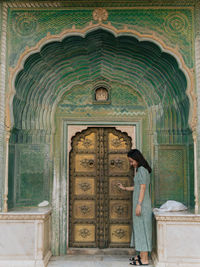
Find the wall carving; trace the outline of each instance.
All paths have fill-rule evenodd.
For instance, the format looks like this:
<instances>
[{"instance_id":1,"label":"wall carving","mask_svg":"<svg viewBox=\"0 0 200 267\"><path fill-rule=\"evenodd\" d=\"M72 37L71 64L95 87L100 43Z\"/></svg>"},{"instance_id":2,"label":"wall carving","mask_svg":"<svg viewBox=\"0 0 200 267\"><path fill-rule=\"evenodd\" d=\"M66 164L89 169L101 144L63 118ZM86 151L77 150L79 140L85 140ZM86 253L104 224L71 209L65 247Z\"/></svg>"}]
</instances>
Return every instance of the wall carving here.
<instances>
[{"instance_id":1,"label":"wall carving","mask_svg":"<svg viewBox=\"0 0 200 267\"><path fill-rule=\"evenodd\" d=\"M106 21L108 18L108 13L106 9L102 8L98 8L94 10L93 13L93 18L94 20L99 22L100 24L102 21Z\"/></svg>"},{"instance_id":2,"label":"wall carving","mask_svg":"<svg viewBox=\"0 0 200 267\"><path fill-rule=\"evenodd\" d=\"M172 13L168 15L165 19L164 25L165 31L169 34L176 35L183 32L188 32L189 28L189 23L187 18L183 13L177 12L176 13Z\"/></svg>"},{"instance_id":3,"label":"wall carving","mask_svg":"<svg viewBox=\"0 0 200 267\"><path fill-rule=\"evenodd\" d=\"M170 55L172 53L178 59L182 66L182 68L188 79L188 83L187 94L190 100L190 110L189 123L194 129L196 120L195 121L196 111L196 96L194 90L193 72L187 67L180 52L179 52L178 48L172 48L168 46L163 42L161 38L158 38L155 34L142 34L133 29L129 28L125 25L123 29L117 29L110 23L104 24L103 22L96 24L91 23L83 29L78 29L74 26L70 29L65 29L62 33L55 35L47 34L47 36L40 40L36 46L32 48L27 47L25 52L21 54L20 58L16 67L10 70L11 75L9 81L10 90L8 94L9 99L8 104L9 106L10 100L13 96L14 92L13 87L14 89L14 82L16 75L23 67L24 59L30 55L39 51L40 51L41 47L46 44L52 41L61 40L65 37L75 33L77 34L84 35L93 29L97 29L99 27L103 28L112 32L116 35L129 34L133 34L131 35L136 36L140 39L144 39L143 38L155 41L155 42L160 44L163 48L164 51L169 51ZM179 20L174 17L170 17L166 20L165 25L169 30L174 31L181 28L183 23ZM7 111L8 118L10 115Z\"/></svg>"},{"instance_id":4,"label":"wall carving","mask_svg":"<svg viewBox=\"0 0 200 267\"><path fill-rule=\"evenodd\" d=\"M14 31L21 36L25 36L26 37L32 35L36 30L37 32L37 19L34 15L34 14L27 13L23 13L19 12L21 13L16 13L12 20L12 24L13 28Z\"/></svg>"}]
</instances>

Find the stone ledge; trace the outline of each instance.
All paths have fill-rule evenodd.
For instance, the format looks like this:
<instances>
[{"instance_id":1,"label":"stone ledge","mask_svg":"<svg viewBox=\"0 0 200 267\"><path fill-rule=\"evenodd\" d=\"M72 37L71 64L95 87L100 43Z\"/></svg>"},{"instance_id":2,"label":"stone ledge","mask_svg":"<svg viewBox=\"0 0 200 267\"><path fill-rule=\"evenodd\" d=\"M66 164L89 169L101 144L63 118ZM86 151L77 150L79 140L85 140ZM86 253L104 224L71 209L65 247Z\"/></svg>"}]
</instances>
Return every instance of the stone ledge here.
<instances>
[{"instance_id":1,"label":"stone ledge","mask_svg":"<svg viewBox=\"0 0 200 267\"><path fill-rule=\"evenodd\" d=\"M43 220L47 218L51 215L51 208L38 208L34 207L32 208L20 208L14 209L6 213L0 213L0 220Z\"/></svg>"},{"instance_id":2,"label":"stone ledge","mask_svg":"<svg viewBox=\"0 0 200 267\"><path fill-rule=\"evenodd\" d=\"M173 222L171 221L182 222L200 222L200 214L196 214L191 210L186 210L188 211L171 212L165 212L157 211L153 211L154 216L157 222L158 221L168 221Z\"/></svg>"}]
</instances>

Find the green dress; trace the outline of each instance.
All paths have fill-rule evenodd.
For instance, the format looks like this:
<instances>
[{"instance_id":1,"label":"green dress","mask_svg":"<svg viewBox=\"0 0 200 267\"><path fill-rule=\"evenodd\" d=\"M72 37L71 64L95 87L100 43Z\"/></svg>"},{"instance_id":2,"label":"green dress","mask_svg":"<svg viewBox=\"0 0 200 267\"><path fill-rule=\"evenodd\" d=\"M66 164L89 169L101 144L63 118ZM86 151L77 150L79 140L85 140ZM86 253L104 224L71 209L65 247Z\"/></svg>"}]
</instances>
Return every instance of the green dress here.
<instances>
[{"instance_id":1,"label":"green dress","mask_svg":"<svg viewBox=\"0 0 200 267\"><path fill-rule=\"evenodd\" d=\"M140 167L139 167L134 178L133 204L133 232L131 245L133 246L133 243L135 243L135 247L136 251L149 251L149 253L152 249L152 212L151 201L149 193L150 176L148 170L142 166ZM140 189L140 185L142 184L146 184L146 188L144 197L141 208L141 215L136 217L135 212L136 208L139 197Z\"/></svg>"}]
</instances>

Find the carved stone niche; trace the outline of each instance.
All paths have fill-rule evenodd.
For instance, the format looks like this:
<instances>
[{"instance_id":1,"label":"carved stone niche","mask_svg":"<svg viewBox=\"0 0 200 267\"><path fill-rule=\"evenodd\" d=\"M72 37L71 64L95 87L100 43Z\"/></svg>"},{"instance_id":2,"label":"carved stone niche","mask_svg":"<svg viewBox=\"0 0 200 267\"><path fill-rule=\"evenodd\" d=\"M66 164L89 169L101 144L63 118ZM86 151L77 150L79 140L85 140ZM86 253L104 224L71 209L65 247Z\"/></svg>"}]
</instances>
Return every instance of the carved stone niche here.
<instances>
[{"instance_id":1,"label":"carved stone niche","mask_svg":"<svg viewBox=\"0 0 200 267\"><path fill-rule=\"evenodd\" d=\"M112 103L110 101L110 91L107 87L100 85L96 87L95 86L93 93L94 91L93 102L95 104L108 104Z\"/></svg>"}]
</instances>

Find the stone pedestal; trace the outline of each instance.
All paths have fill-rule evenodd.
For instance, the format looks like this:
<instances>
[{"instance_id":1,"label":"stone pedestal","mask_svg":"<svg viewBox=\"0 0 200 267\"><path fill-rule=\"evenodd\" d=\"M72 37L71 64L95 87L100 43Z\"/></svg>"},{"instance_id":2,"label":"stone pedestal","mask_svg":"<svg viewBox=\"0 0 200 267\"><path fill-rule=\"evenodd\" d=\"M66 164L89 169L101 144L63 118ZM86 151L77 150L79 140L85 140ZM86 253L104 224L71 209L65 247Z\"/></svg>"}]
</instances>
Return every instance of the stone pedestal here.
<instances>
[{"instance_id":1,"label":"stone pedestal","mask_svg":"<svg viewBox=\"0 0 200 267\"><path fill-rule=\"evenodd\" d=\"M152 254L155 266L156 267L196 267L200 266L200 216L188 211L182 212L154 212L155 217L156 221L157 241L156 251Z\"/></svg>"},{"instance_id":2,"label":"stone pedestal","mask_svg":"<svg viewBox=\"0 0 200 267\"><path fill-rule=\"evenodd\" d=\"M46 267L51 256L51 213L50 209L40 208L34 208L36 209L22 210L14 211L6 213L0 213L0 267Z\"/></svg>"}]
</instances>

